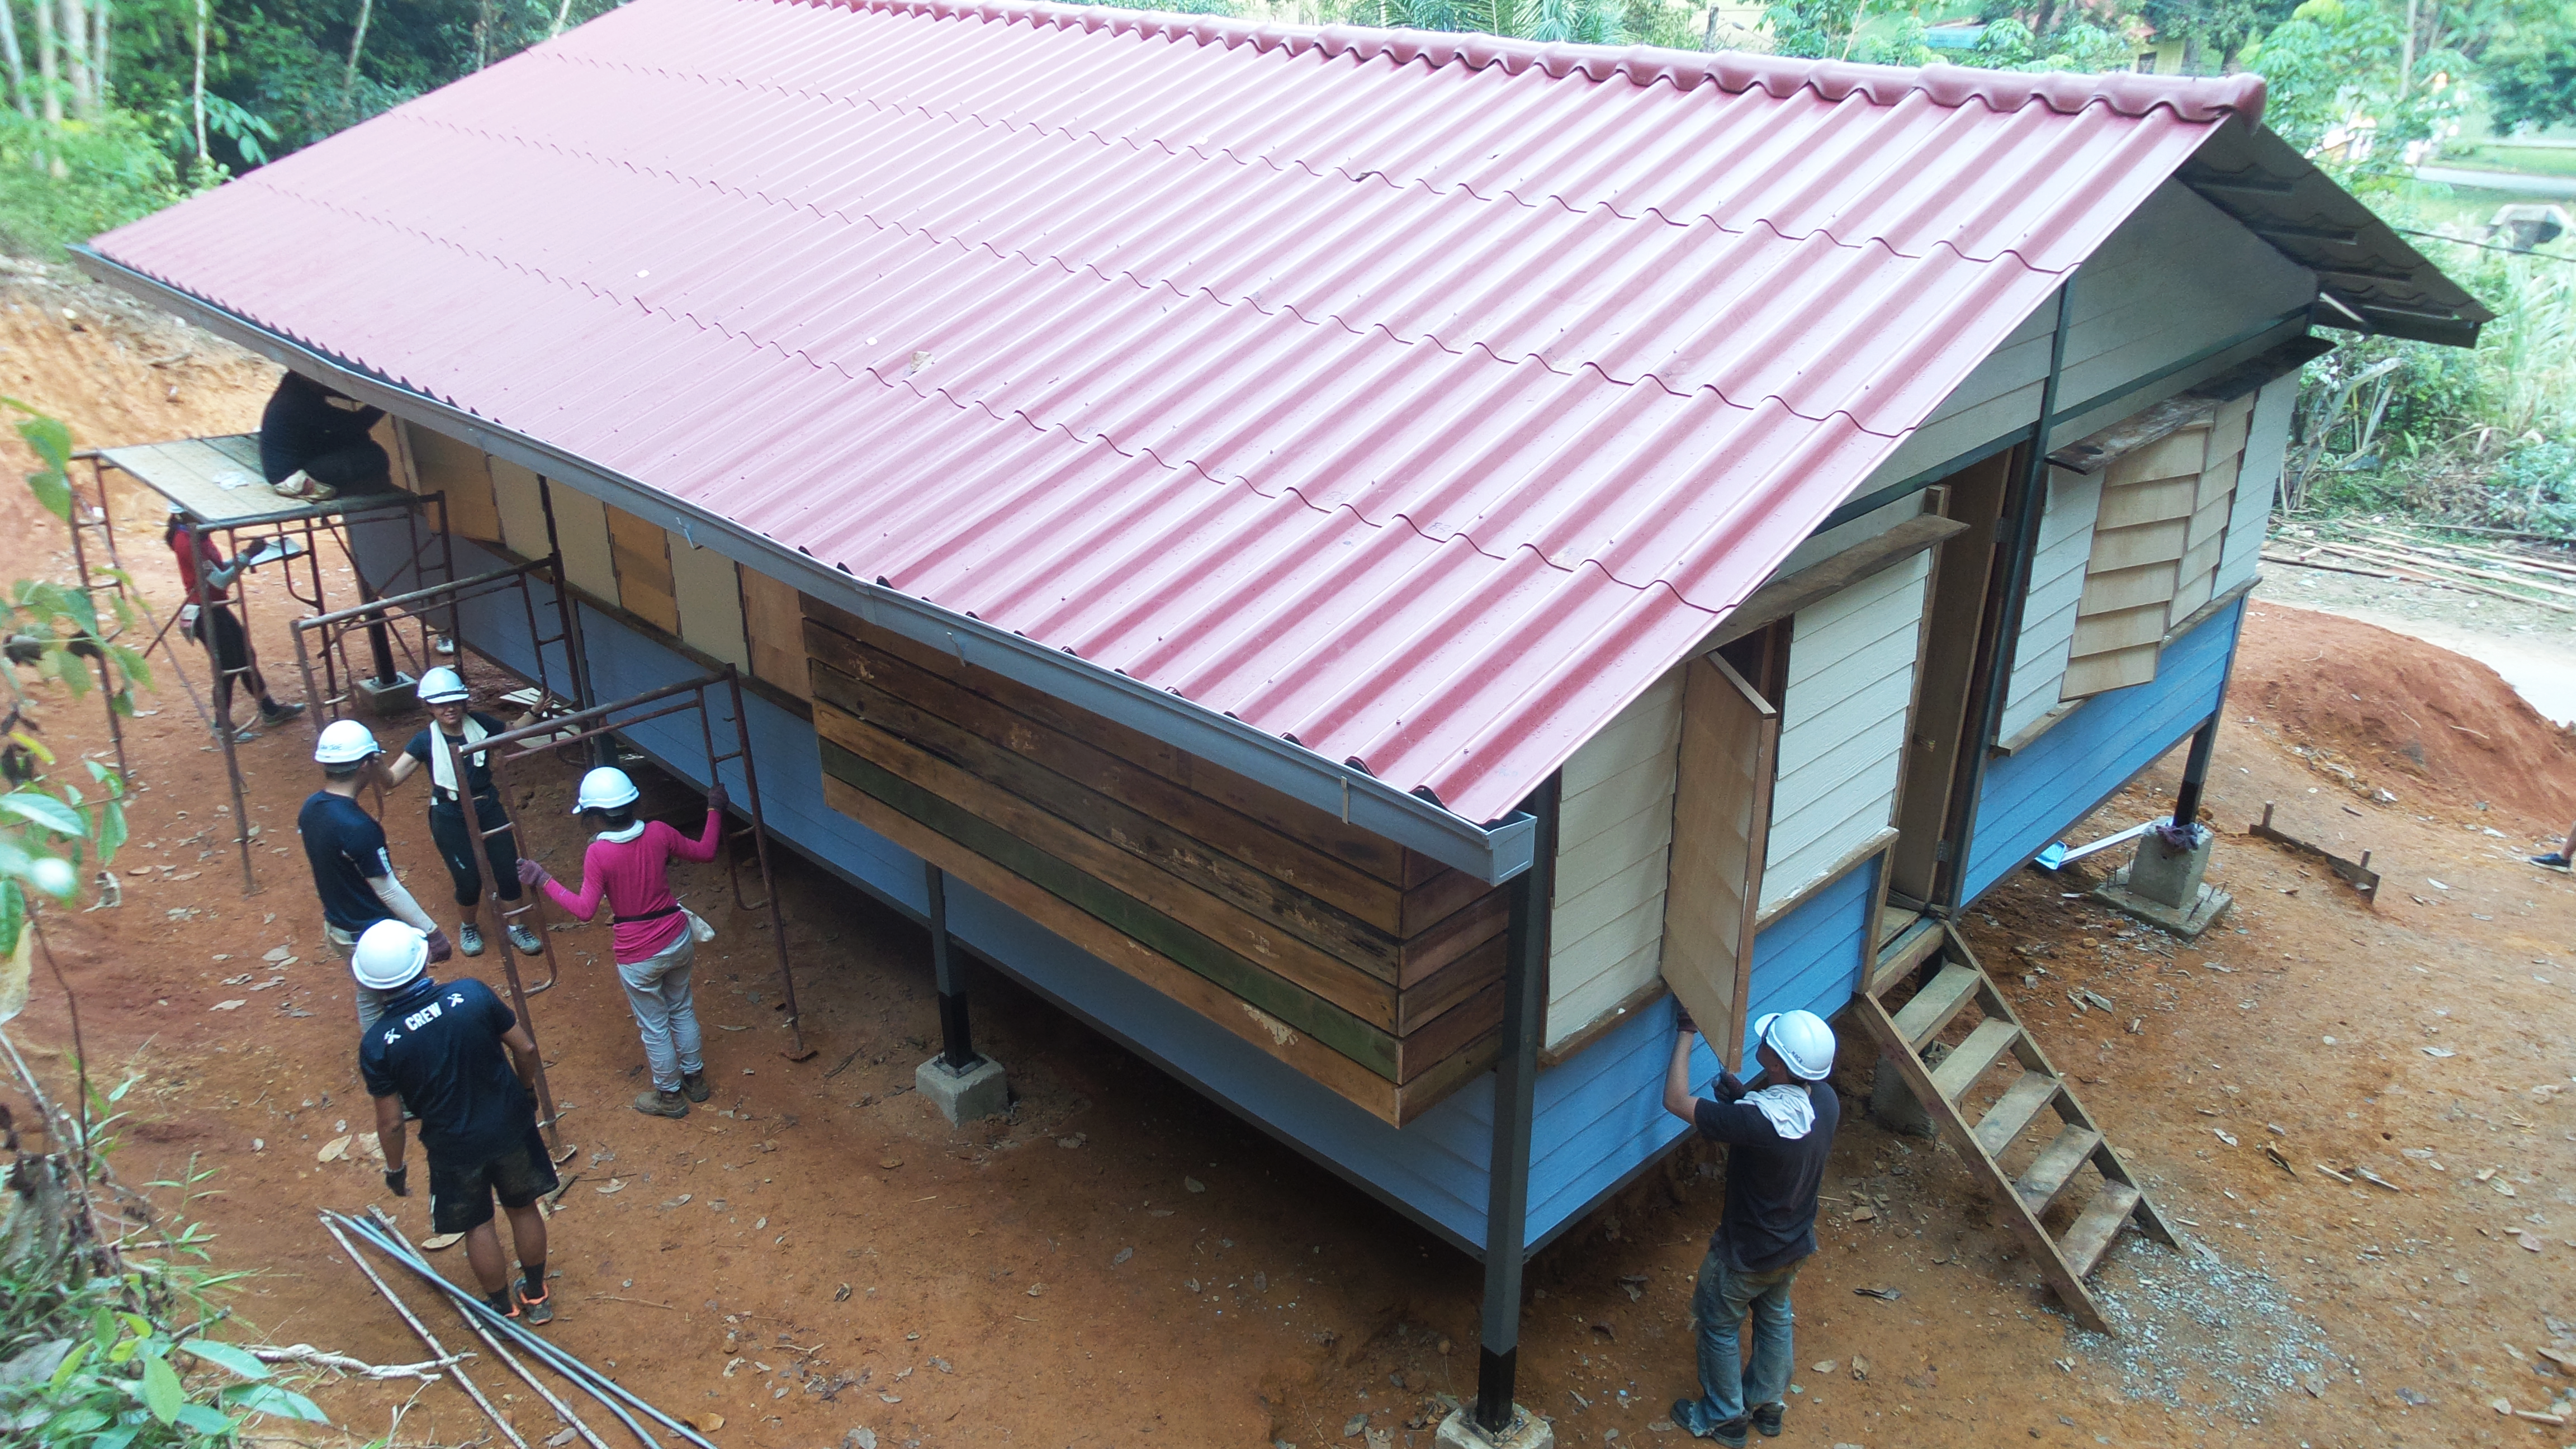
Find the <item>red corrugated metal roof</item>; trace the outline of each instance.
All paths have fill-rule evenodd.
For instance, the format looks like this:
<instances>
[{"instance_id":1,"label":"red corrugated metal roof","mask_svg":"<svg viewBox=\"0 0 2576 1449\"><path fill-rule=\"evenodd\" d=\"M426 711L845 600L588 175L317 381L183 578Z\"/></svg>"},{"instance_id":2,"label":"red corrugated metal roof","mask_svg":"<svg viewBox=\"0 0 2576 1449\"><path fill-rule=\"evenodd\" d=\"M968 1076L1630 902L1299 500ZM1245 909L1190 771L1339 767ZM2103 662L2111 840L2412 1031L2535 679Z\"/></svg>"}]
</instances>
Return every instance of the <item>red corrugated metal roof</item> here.
<instances>
[{"instance_id":1,"label":"red corrugated metal roof","mask_svg":"<svg viewBox=\"0 0 2576 1449\"><path fill-rule=\"evenodd\" d=\"M103 255L264 327L888 585L1181 694L1484 820L1498 817L1708 631L2224 120L2260 116L2261 83L1880 68L1365 30L1311 30L1047 5L636 0L590 25L97 242Z\"/></svg>"}]
</instances>

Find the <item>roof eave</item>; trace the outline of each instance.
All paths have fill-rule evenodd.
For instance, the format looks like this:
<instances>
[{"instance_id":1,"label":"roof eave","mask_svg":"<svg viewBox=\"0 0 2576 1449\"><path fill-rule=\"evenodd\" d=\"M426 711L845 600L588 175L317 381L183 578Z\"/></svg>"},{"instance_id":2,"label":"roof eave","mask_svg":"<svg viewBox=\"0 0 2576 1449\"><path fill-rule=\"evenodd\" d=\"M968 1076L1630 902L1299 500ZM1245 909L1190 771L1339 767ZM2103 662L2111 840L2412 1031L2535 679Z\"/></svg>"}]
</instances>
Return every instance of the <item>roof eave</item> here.
<instances>
[{"instance_id":1,"label":"roof eave","mask_svg":"<svg viewBox=\"0 0 2576 1449\"><path fill-rule=\"evenodd\" d=\"M1524 811L1481 826L1436 804L1195 702L917 597L875 584L640 483L336 359L81 245L69 249L81 270L298 372L327 380L350 396L581 489L640 517L687 531L694 542L907 637L1121 723L1492 884L1515 878L1532 864L1536 822Z\"/></svg>"}]
</instances>

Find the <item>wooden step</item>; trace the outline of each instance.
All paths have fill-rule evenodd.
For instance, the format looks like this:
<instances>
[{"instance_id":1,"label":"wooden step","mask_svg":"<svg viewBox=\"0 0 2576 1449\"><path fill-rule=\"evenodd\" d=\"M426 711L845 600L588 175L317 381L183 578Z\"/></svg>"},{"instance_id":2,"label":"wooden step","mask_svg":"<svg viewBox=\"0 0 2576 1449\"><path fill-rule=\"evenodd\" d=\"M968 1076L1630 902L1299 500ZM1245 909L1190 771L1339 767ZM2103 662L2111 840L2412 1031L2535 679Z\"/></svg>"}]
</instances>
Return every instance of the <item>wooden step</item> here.
<instances>
[{"instance_id":1,"label":"wooden step","mask_svg":"<svg viewBox=\"0 0 2576 1449\"><path fill-rule=\"evenodd\" d=\"M1990 1017L1982 1023L1931 1072L1931 1081L1944 1101L1955 1104L1963 1093L2022 1036L2018 1026L2007 1020Z\"/></svg>"},{"instance_id":2,"label":"wooden step","mask_svg":"<svg viewBox=\"0 0 2576 1449\"><path fill-rule=\"evenodd\" d=\"M1895 1023L1908 1044L1916 1049L1946 1026L1972 997L1983 979L1980 971L1955 963L1949 963L1894 1016Z\"/></svg>"},{"instance_id":3,"label":"wooden step","mask_svg":"<svg viewBox=\"0 0 2576 1449\"><path fill-rule=\"evenodd\" d=\"M1886 991L1939 951L1947 937L1940 921L1927 916L1922 918L1881 949L1871 972L1869 993L1875 995Z\"/></svg>"},{"instance_id":4,"label":"wooden step","mask_svg":"<svg viewBox=\"0 0 2576 1449\"><path fill-rule=\"evenodd\" d=\"M1991 1157L1999 1157L2009 1145L2038 1114L2055 1101L2061 1086L2056 1078L2044 1072L2026 1072L2004 1094L1976 1125L1975 1135L1979 1145Z\"/></svg>"},{"instance_id":5,"label":"wooden step","mask_svg":"<svg viewBox=\"0 0 2576 1449\"><path fill-rule=\"evenodd\" d=\"M2101 1132L2076 1123L2067 1123L2053 1140L2034 1159L2014 1186L2033 1216L2043 1216L2079 1170L2103 1141Z\"/></svg>"},{"instance_id":6,"label":"wooden step","mask_svg":"<svg viewBox=\"0 0 2576 1449\"><path fill-rule=\"evenodd\" d=\"M2106 1181L2058 1246L2060 1255L2078 1280L2088 1275L2103 1256L2143 1195L2135 1186L2124 1182Z\"/></svg>"}]
</instances>

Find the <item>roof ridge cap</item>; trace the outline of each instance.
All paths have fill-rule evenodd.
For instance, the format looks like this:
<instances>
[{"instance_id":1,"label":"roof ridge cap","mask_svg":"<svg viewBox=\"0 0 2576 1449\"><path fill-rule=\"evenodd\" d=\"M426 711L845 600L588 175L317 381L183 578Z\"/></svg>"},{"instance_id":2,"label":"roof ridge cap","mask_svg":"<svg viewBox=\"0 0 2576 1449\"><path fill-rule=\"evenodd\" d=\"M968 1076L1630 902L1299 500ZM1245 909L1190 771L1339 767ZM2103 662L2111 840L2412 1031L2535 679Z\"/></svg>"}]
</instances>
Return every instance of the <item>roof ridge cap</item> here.
<instances>
[{"instance_id":1,"label":"roof ridge cap","mask_svg":"<svg viewBox=\"0 0 2576 1449\"><path fill-rule=\"evenodd\" d=\"M1234 46L1371 60L1383 55L1402 65L1421 59L1434 69L1456 63L1478 70L1497 65L1512 76L1534 68L1555 79L1580 71L1597 83L1621 77L1642 88L1664 80L1683 92L1707 83L1733 95L1759 88L1780 101L1808 89L1830 102L1858 93L1873 105L1895 105L1918 91L1935 105L1956 109L1977 101L1997 113L2014 113L2035 101L2060 114L2074 114L2098 103L2116 114L2140 118L2162 107L2184 123L2212 123L2232 117L2257 126L2266 106L2266 82L2252 72L2222 77L2168 77L2126 71L2103 74L1995 71L1936 63L1919 68L1791 59L1739 51L1705 52L1522 40L1472 32L1439 32L1337 25L1311 27L1178 12L1131 10L1039 0L823 0L846 8L949 19L964 18Z\"/></svg>"}]
</instances>

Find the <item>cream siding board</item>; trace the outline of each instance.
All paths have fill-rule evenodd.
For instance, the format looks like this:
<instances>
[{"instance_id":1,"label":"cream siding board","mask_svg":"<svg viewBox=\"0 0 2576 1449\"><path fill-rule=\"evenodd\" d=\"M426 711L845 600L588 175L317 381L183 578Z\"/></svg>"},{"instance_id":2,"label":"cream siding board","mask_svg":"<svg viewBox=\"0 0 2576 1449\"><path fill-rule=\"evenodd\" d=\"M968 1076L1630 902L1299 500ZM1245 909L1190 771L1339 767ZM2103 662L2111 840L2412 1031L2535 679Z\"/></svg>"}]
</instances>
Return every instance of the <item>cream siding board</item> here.
<instances>
[{"instance_id":1,"label":"cream siding board","mask_svg":"<svg viewBox=\"0 0 2576 1449\"><path fill-rule=\"evenodd\" d=\"M599 601L614 605L619 598L604 505L596 498L569 488L553 490L555 516L566 576L573 587Z\"/></svg>"},{"instance_id":2,"label":"cream siding board","mask_svg":"<svg viewBox=\"0 0 2576 1449\"><path fill-rule=\"evenodd\" d=\"M2074 287L2075 312L2060 389L2061 406L2079 406L2308 304L2315 298L2314 277L2178 183L2168 181L2085 261ZM1999 438L2030 427L2047 367L2057 303L2049 297L1852 493L1856 497L1909 478ZM2215 358L2060 423L2051 445L2063 445L2195 384L2241 359Z\"/></svg>"},{"instance_id":3,"label":"cream siding board","mask_svg":"<svg viewBox=\"0 0 2576 1449\"><path fill-rule=\"evenodd\" d=\"M1999 737L2010 740L2056 706L2073 639L2101 493L2100 474L2084 475L2052 469L2050 491L2043 515L2007 702L2000 722Z\"/></svg>"},{"instance_id":4,"label":"cream siding board","mask_svg":"<svg viewBox=\"0 0 2576 1449\"><path fill-rule=\"evenodd\" d=\"M1574 754L1563 768L1550 967L1549 1043L1561 1041L1655 979L1659 960L1680 728L1683 673L1676 669L1648 689Z\"/></svg>"},{"instance_id":5,"label":"cream siding board","mask_svg":"<svg viewBox=\"0 0 2576 1449\"><path fill-rule=\"evenodd\" d=\"M2253 578L2285 463L2294 406L2299 390L2300 374L2294 371L2265 385L2256 396L2232 507L2214 586L2221 593Z\"/></svg>"},{"instance_id":6,"label":"cream siding board","mask_svg":"<svg viewBox=\"0 0 2576 1449\"><path fill-rule=\"evenodd\" d=\"M551 551L544 514L544 499L538 476L526 468L503 459L486 456L496 503L501 519L504 545L525 560L544 559Z\"/></svg>"},{"instance_id":7,"label":"cream siding board","mask_svg":"<svg viewBox=\"0 0 2576 1449\"><path fill-rule=\"evenodd\" d=\"M1813 884L1832 866L1892 822L1913 693L1930 560L1929 554L1914 556L1796 615L1789 659L1790 675L1783 704L1777 776L1760 907L1769 910Z\"/></svg>"},{"instance_id":8,"label":"cream siding board","mask_svg":"<svg viewBox=\"0 0 2576 1449\"><path fill-rule=\"evenodd\" d=\"M682 640L712 657L748 671L750 664L737 565L719 552L694 546L680 535L670 534L668 545Z\"/></svg>"}]
</instances>

